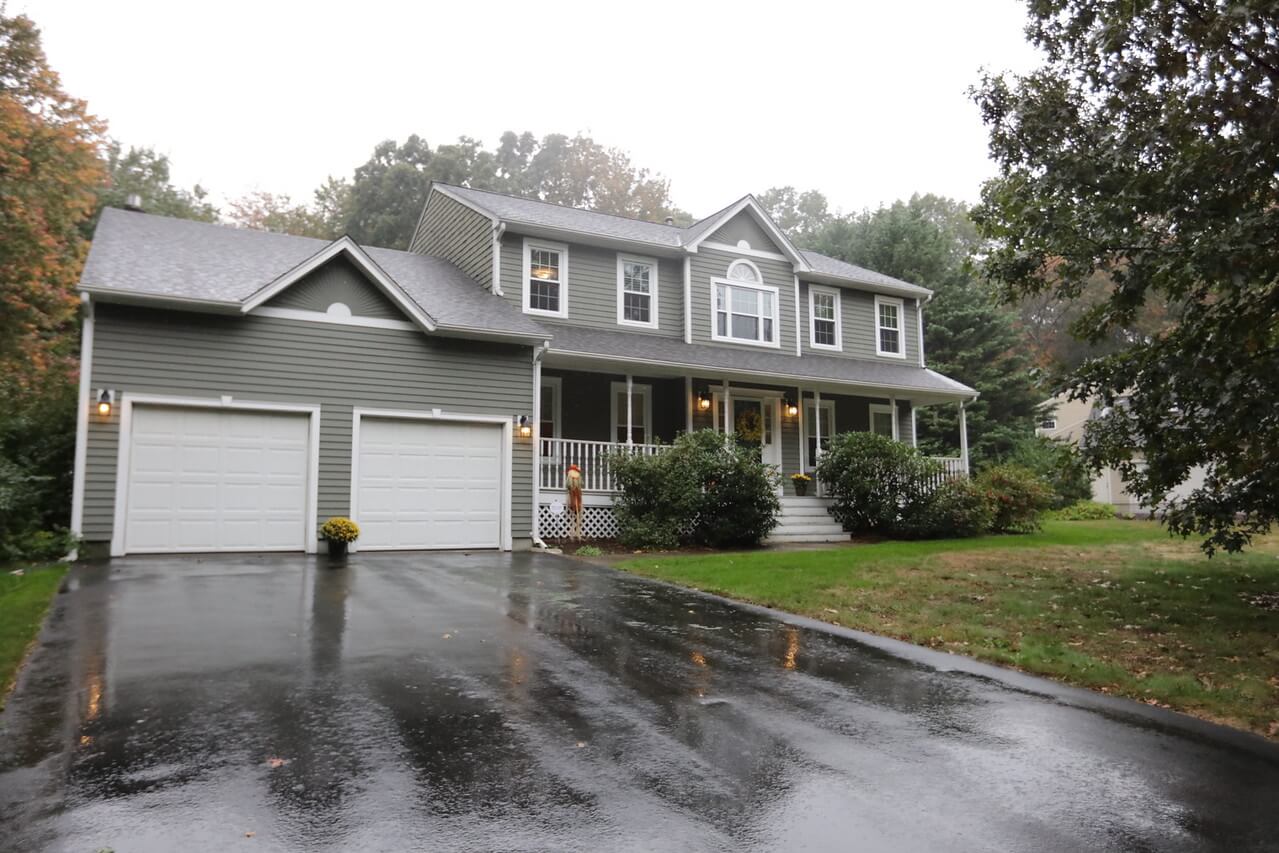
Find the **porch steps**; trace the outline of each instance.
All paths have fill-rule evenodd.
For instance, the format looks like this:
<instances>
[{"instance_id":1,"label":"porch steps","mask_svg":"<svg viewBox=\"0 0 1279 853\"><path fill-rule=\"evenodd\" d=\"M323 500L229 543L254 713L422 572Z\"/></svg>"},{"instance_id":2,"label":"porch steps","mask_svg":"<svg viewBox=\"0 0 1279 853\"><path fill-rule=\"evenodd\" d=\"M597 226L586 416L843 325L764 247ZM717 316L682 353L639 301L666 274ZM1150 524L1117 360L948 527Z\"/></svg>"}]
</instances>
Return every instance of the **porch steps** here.
<instances>
[{"instance_id":1,"label":"porch steps","mask_svg":"<svg viewBox=\"0 0 1279 853\"><path fill-rule=\"evenodd\" d=\"M848 541L849 536L828 513L830 498L807 497L785 497L781 499L782 510L779 524L765 541L769 544L838 542Z\"/></svg>"}]
</instances>

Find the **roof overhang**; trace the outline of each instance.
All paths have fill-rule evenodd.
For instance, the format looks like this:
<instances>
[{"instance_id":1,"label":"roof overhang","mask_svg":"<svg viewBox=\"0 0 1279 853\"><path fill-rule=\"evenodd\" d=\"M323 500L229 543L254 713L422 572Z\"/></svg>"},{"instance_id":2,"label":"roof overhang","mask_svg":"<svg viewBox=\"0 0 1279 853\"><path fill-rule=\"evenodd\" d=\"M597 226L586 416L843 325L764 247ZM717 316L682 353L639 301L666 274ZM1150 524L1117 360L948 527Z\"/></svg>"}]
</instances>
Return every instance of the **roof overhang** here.
<instances>
[{"instance_id":1,"label":"roof overhang","mask_svg":"<svg viewBox=\"0 0 1279 853\"><path fill-rule=\"evenodd\" d=\"M933 290L915 285L894 285L869 281L863 279L817 272L811 269L800 274L801 280L836 286L855 286L860 289L887 295L928 300L933 296Z\"/></svg>"},{"instance_id":2,"label":"roof overhang","mask_svg":"<svg viewBox=\"0 0 1279 853\"><path fill-rule=\"evenodd\" d=\"M546 366L570 369L584 369L618 374L641 373L647 376L696 377L769 384L813 390L881 398L897 396L909 400L915 405L926 405L974 401L979 393L971 389L956 389L951 391L863 381L839 380L785 372L749 371L668 360L658 360L556 349L553 343L543 359Z\"/></svg>"},{"instance_id":3,"label":"roof overhang","mask_svg":"<svg viewBox=\"0 0 1279 853\"><path fill-rule=\"evenodd\" d=\"M80 285L79 290L84 294L88 294L94 301L148 307L166 307L205 313L238 314L241 310L241 303L235 301L213 300L169 294L141 291L131 291L114 288L103 288Z\"/></svg>"},{"instance_id":4,"label":"roof overhang","mask_svg":"<svg viewBox=\"0 0 1279 853\"><path fill-rule=\"evenodd\" d=\"M349 236L343 236L261 288L243 301L240 307L241 312L246 314L261 306L307 275L340 255L344 255L362 271L393 302L415 323L427 332L434 332L439 324L404 292L402 288Z\"/></svg>"}]
</instances>

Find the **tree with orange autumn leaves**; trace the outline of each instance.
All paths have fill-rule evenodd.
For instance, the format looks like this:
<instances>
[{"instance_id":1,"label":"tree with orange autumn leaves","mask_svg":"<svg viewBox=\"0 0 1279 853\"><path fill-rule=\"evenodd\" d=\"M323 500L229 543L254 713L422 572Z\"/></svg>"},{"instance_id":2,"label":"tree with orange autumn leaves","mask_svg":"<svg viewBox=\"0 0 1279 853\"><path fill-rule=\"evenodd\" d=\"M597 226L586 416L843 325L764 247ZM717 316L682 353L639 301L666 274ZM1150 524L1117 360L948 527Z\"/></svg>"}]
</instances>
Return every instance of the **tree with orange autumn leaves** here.
<instances>
[{"instance_id":1,"label":"tree with orange autumn leaves","mask_svg":"<svg viewBox=\"0 0 1279 853\"><path fill-rule=\"evenodd\" d=\"M0 16L0 391L8 400L39 393L44 383L63 382L73 374L77 301L75 289L87 248L78 226L93 209L96 189L105 176L100 151L105 125L87 112L85 104L62 91L58 75L50 69L40 44L39 32L29 18Z\"/></svg>"}]
</instances>

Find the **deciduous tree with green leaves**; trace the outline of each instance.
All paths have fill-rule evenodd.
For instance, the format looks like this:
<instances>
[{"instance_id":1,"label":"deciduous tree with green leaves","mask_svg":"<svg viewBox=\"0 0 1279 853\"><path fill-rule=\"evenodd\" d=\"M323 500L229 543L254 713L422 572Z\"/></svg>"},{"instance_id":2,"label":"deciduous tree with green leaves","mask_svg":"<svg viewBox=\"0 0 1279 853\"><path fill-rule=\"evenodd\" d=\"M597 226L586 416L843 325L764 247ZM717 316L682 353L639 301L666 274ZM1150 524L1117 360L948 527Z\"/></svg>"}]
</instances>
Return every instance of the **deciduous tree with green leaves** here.
<instances>
[{"instance_id":1,"label":"deciduous tree with green leaves","mask_svg":"<svg viewBox=\"0 0 1279 853\"><path fill-rule=\"evenodd\" d=\"M171 181L169 157L149 147L129 147L126 152L120 142L111 139L106 146L107 175L97 190L97 203L91 218L85 221L83 231L86 237L91 237L102 209L106 207L125 207L130 196L137 194L146 212L172 217L210 222L217 221L219 210L207 200L207 191L197 183L190 191L174 186Z\"/></svg>"},{"instance_id":2,"label":"deciduous tree with green leaves","mask_svg":"<svg viewBox=\"0 0 1279 853\"><path fill-rule=\"evenodd\" d=\"M1165 519L1175 533L1204 536L1204 549L1238 551L1279 517L1279 177L1279 20L1273 3L1257 1L1155 0L1140 4L1083 0L1032 0L1027 35L1046 54L1042 68L1023 76L986 76L973 93L990 131L990 149L1000 174L986 184L975 218L993 246L982 267L1011 300L1049 290L1062 299L1078 299L1099 272L1109 281L1108 292L1075 322L1076 331L1095 341L1128 324L1154 298L1181 307L1175 325L1159 334L1083 364L1071 376L1075 394L1100 397L1109 412L1088 430L1086 451L1093 465L1117 467L1143 502L1158 504L1199 465L1208 470L1204 485L1170 506Z\"/></svg>"}]
</instances>

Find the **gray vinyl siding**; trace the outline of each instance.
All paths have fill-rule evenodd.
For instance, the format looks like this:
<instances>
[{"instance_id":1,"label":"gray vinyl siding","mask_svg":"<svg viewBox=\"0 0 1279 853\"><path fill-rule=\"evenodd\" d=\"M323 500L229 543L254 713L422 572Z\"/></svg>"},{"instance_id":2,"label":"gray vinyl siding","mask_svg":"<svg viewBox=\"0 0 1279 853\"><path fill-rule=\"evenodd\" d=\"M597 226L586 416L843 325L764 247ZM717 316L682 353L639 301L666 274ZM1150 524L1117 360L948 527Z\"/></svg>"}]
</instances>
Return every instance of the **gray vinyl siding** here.
<instances>
[{"instance_id":1,"label":"gray vinyl siding","mask_svg":"<svg viewBox=\"0 0 1279 853\"><path fill-rule=\"evenodd\" d=\"M794 275L792 262L747 256L709 248L701 247L691 258L691 274L692 338L694 343L706 343L719 346L747 348L754 350L759 346L712 340L712 279L725 277L730 264L737 260L748 260L760 270L764 283L778 289L781 353L793 355L795 350Z\"/></svg>"},{"instance_id":2,"label":"gray vinyl siding","mask_svg":"<svg viewBox=\"0 0 1279 853\"><path fill-rule=\"evenodd\" d=\"M568 247L567 275L568 317L554 321L600 328L677 337L683 336L683 263L677 259L656 258L641 252L631 253L571 243ZM652 329L621 325L617 322L618 310L617 264L619 255L641 257L658 261L658 329ZM523 252L525 236L508 232L502 237L501 260L502 291L505 298L522 311L525 276Z\"/></svg>"},{"instance_id":3,"label":"gray vinyl siding","mask_svg":"<svg viewBox=\"0 0 1279 853\"><path fill-rule=\"evenodd\" d=\"M841 297L840 306L842 351L812 348L810 339L809 282L800 281L801 334L804 354L809 354L865 358L886 362L919 365L919 344L917 310L915 299L902 297L903 334L905 347L905 359L877 355L876 339L875 294L845 287L821 286L839 291Z\"/></svg>"},{"instance_id":4,"label":"gray vinyl siding","mask_svg":"<svg viewBox=\"0 0 1279 853\"><path fill-rule=\"evenodd\" d=\"M711 241L736 246L740 240L746 240L752 250L779 253L783 251L749 213L742 212L711 234L707 239Z\"/></svg>"},{"instance_id":5,"label":"gray vinyl siding","mask_svg":"<svg viewBox=\"0 0 1279 853\"><path fill-rule=\"evenodd\" d=\"M355 316L388 319L406 319L404 312L393 303L361 272L345 256L333 260L305 276L269 301L267 306L320 312L324 312L334 303L344 303Z\"/></svg>"},{"instance_id":6,"label":"gray vinyl siding","mask_svg":"<svg viewBox=\"0 0 1279 853\"><path fill-rule=\"evenodd\" d=\"M439 407L446 412L514 416L532 412L532 359L528 347L429 337L418 332L336 325L262 317L227 317L100 304L97 308L92 371L92 386L116 389L123 395L140 394L209 398L225 395L248 401L321 405L317 521L349 513L352 409L358 407L426 411ZM83 533L88 541L109 541L113 525L119 407L108 424L91 417L88 441ZM512 477L512 537L527 539L531 524L531 441L515 437Z\"/></svg>"},{"instance_id":7,"label":"gray vinyl siding","mask_svg":"<svg viewBox=\"0 0 1279 853\"><path fill-rule=\"evenodd\" d=\"M492 238L493 226L491 220L460 203L436 191L430 195L427 206L410 245L410 252L441 257L448 260L485 288L491 287L493 277L492 264Z\"/></svg>"}]
</instances>

